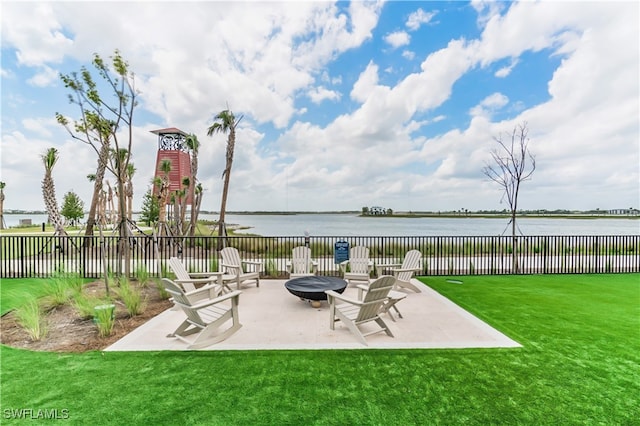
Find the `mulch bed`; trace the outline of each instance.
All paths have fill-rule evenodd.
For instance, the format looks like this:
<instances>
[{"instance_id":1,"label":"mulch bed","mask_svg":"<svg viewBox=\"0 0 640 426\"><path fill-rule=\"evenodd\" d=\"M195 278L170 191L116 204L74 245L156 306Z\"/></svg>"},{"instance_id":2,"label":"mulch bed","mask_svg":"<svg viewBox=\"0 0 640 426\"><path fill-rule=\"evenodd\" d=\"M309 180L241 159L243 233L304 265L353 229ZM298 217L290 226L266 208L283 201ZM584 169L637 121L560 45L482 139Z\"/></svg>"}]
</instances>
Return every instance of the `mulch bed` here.
<instances>
[{"instance_id":1,"label":"mulch bed","mask_svg":"<svg viewBox=\"0 0 640 426\"><path fill-rule=\"evenodd\" d=\"M46 319L48 334L39 341L32 341L28 334L17 321L15 313L11 312L3 316L0 322L0 342L8 346L36 351L67 352L82 352L104 349L149 320L172 306L172 302L161 298L160 293L153 282L148 285L140 287L145 301L145 308L142 314L133 317L129 316L123 303L117 299L114 303L116 307L115 321L112 333L109 337L99 337L97 328L92 319L84 319L79 316L74 307L69 304L56 307L47 312ZM83 290L92 295L103 296L105 292L104 283L99 281L87 284Z\"/></svg>"}]
</instances>

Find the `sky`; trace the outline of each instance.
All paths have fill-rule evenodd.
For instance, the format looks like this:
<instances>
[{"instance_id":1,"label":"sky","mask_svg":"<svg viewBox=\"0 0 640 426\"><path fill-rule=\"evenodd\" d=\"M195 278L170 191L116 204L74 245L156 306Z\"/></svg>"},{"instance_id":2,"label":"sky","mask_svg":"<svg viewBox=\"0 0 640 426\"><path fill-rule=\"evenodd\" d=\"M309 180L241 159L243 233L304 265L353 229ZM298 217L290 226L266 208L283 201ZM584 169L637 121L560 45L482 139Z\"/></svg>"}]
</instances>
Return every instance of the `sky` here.
<instances>
[{"instance_id":1,"label":"sky","mask_svg":"<svg viewBox=\"0 0 640 426\"><path fill-rule=\"evenodd\" d=\"M45 170L40 156L50 147L58 148L60 158L53 171L58 204L69 190L79 195L88 210L94 185L85 177L96 170L96 155L88 146L72 139L55 118L56 111L75 121L80 110L70 102L59 75L89 69L94 52L107 59L118 49L134 73L138 100L133 123L134 209L139 209L153 177L158 142L153 130L172 127L197 135L201 143L198 177L204 189L202 210L219 211L222 191L226 135L206 136L216 114L228 107L239 118L227 210L232 211L344 211L379 206L397 211L508 210L500 186L483 175L498 137L508 142L515 127L527 125L530 151L535 157L536 170L520 189L518 208L586 210L640 207L640 47L640 11L636 1L441 2L437 1L271 2L256 1L0 2L1 27L1 112L0 181L6 183L4 209L45 210L40 186Z\"/></svg>"}]
</instances>

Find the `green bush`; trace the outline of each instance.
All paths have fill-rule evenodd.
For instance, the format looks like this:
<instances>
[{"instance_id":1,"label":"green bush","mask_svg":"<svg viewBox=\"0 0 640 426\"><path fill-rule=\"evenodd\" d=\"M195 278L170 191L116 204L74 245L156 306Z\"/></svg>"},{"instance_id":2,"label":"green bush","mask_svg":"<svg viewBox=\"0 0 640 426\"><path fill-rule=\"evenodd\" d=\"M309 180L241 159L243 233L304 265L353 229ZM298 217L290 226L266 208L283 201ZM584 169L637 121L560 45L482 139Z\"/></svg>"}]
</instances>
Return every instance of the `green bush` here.
<instances>
[{"instance_id":1,"label":"green bush","mask_svg":"<svg viewBox=\"0 0 640 426\"><path fill-rule=\"evenodd\" d=\"M130 316L135 316L141 314L144 310L144 301L140 289L132 285L126 277L121 277L119 281L120 286L118 292L120 298L124 304Z\"/></svg>"},{"instance_id":2,"label":"green bush","mask_svg":"<svg viewBox=\"0 0 640 426\"><path fill-rule=\"evenodd\" d=\"M18 323L25 329L29 336L34 341L38 341L47 335L46 319L44 317L41 307L37 300L33 298L20 307L16 312Z\"/></svg>"},{"instance_id":3,"label":"green bush","mask_svg":"<svg viewBox=\"0 0 640 426\"><path fill-rule=\"evenodd\" d=\"M114 309L110 309L111 305L100 305L97 307L106 307L103 309L94 309L94 316L96 325L98 329L98 333L100 337L107 337L111 335L115 321Z\"/></svg>"}]
</instances>

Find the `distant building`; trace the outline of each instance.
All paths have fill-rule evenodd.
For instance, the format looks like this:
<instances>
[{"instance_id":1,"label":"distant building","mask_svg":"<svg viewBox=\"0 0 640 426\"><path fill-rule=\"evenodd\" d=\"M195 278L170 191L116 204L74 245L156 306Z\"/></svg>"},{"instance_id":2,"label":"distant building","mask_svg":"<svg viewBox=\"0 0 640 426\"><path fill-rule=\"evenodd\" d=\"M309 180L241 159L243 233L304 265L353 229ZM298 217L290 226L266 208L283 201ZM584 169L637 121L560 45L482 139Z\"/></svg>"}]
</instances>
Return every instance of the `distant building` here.
<instances>
[{"instance_id":1,"label":"distant building","mask_svg":"<svg viewBox=\"0 0 640 426\"><path fill-rule=\"evenodd\" d=\"M369 207L369 211L366 213L372 216L383 216L387 214L387 209L383 208L385 207L376 206L372 206L374 207Z\"/></svg>"}]
</instances>

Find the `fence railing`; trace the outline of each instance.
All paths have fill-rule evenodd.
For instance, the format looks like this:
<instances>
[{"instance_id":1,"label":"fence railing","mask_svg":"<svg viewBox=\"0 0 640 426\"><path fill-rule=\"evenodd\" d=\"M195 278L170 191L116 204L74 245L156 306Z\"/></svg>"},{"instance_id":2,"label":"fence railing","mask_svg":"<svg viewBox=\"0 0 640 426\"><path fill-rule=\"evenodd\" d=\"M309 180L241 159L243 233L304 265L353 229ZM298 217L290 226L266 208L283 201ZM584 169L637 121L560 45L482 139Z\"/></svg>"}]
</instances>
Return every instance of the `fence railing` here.
<instances>
[{"instance_id":1,"label":"fence railing","mask_svg":"<svg viewBox=\"0 0 640 426\"><path fill-rule=\"evenodd\" d=\"M119 236L92 237L76 236L24 236L2 235L0 239L0 277L46 277L60 269L78 272L87 277L101 277L105 269L114 272L126 271L124 262L129 261L130 275L135 276L142 271L157 276L165 276L167 261L172 256L182 257L191 271L217 270L220 258L218 248L224 245L237 247L244 259L263 261L264 267L262 272L265 277L286 277L286 265L295 246L309 245L321 275L337 275L341 273L335 258L335 242L346 241L351 246L362 245L368 247L374 264L401 263L406 252L415 248L422 253L422 275L566 274L573 273L617 273L640 272L640 235L604 236L519 236L515 242L516 256L513 255L514 243L511 236L473 236L347 237L240 237L226 237L223 242L219 237L166 237L136 236L129 238L130 247L129 256L124 256Z\"/></svg>"}]
</instances>

